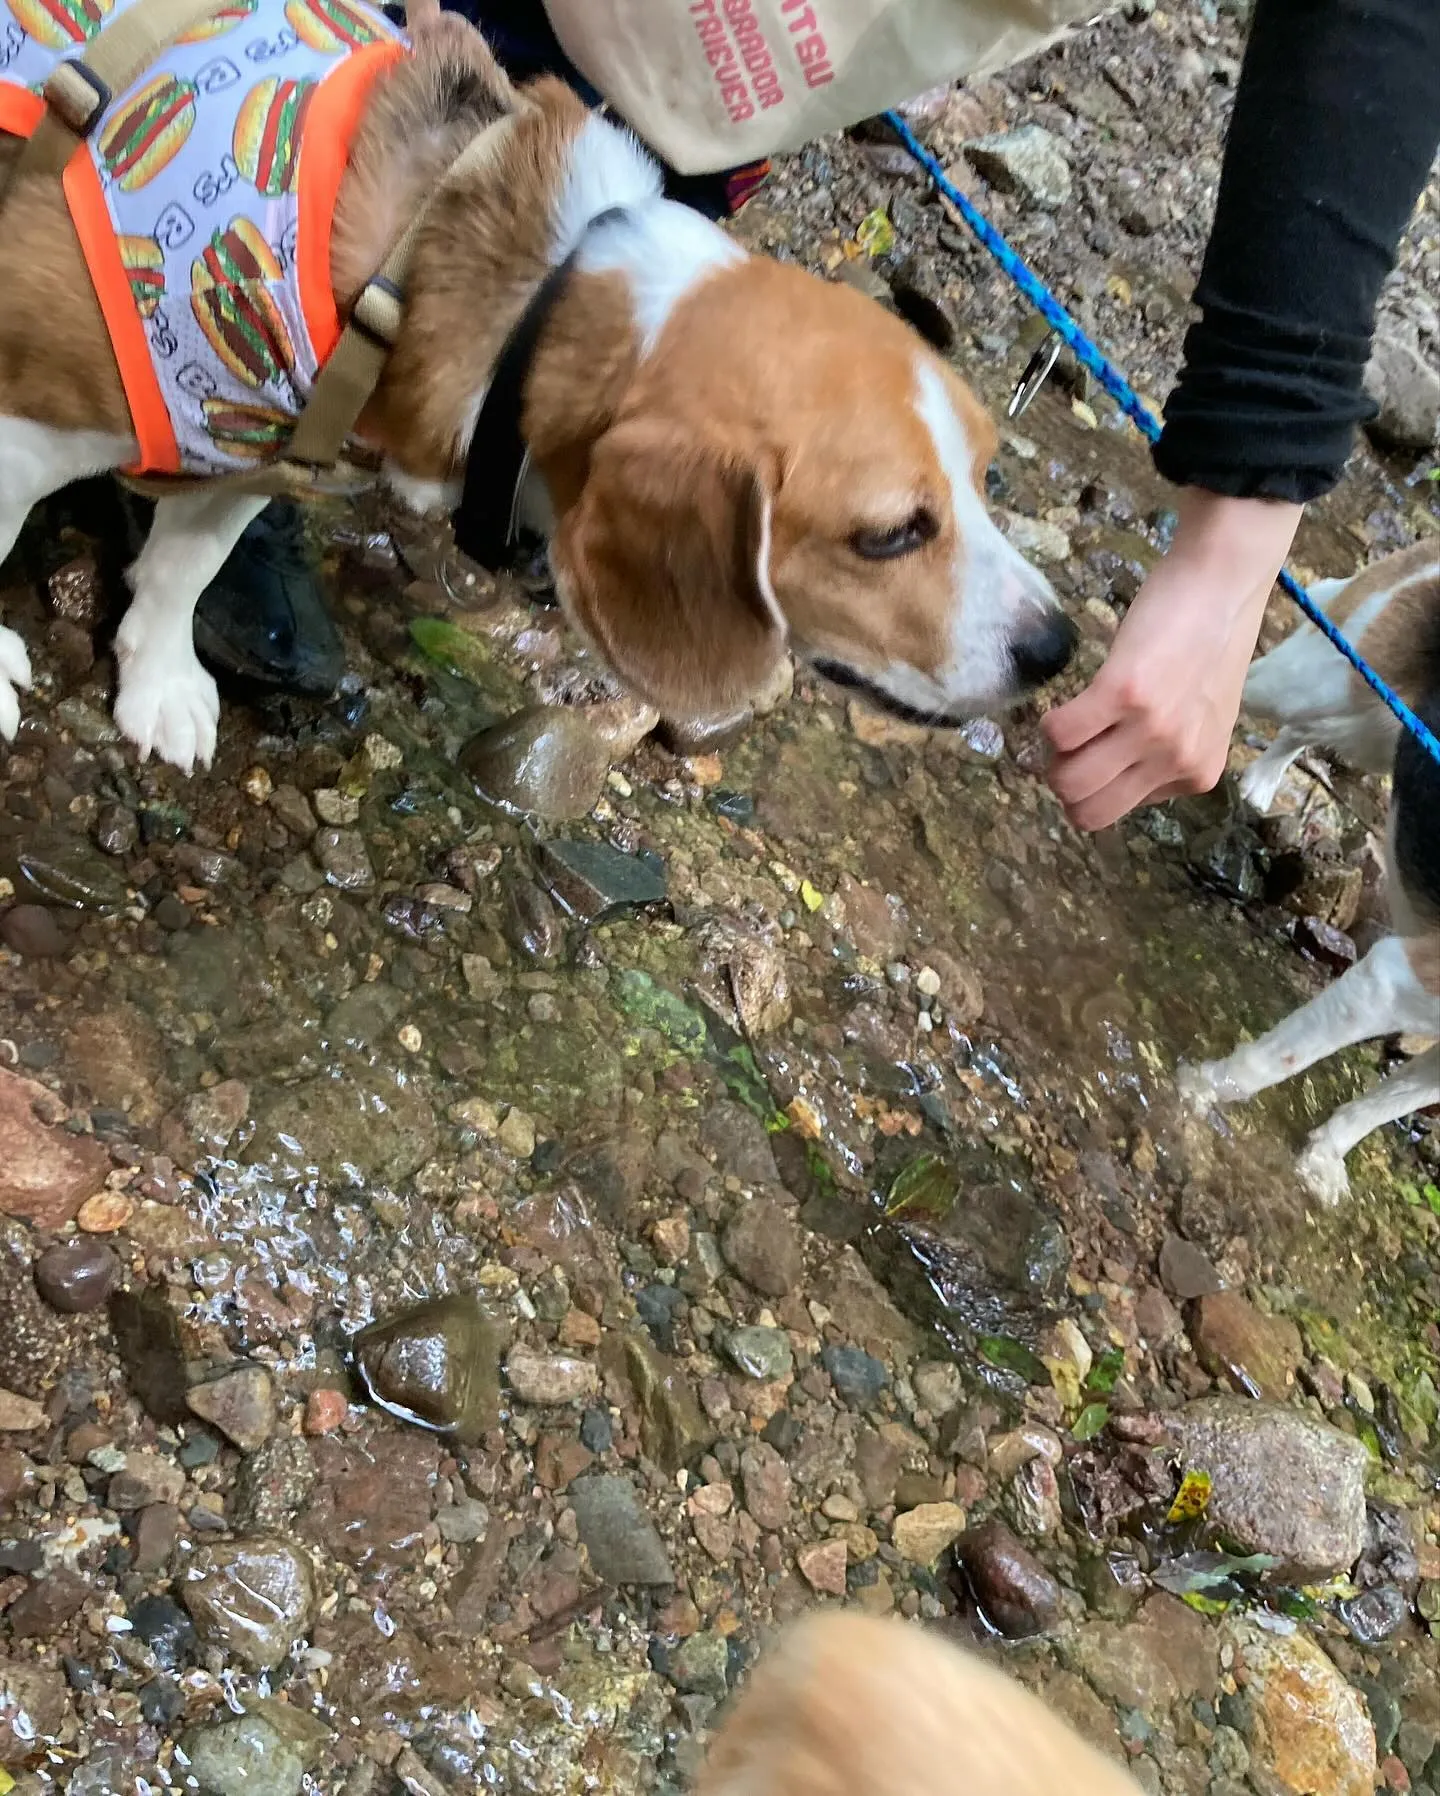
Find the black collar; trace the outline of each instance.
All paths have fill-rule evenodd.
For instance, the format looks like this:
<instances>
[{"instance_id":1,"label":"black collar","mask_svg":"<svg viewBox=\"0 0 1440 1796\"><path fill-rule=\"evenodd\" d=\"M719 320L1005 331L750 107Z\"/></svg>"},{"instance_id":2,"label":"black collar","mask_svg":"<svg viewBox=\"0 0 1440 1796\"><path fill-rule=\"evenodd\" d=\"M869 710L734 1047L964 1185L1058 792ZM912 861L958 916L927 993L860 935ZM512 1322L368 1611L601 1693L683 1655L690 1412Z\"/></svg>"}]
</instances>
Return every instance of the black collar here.
<instances>
[{"instance_id":1,"label":"black collar","mask_svg":"<svg viewBox=\"0 0 1440 1796\"><path fill-rule=\"evenodd\" d=\"M538 343L577 262L585 238L573 251L547 274L505 340L481 406L466 459L461 499L453 515L454 540L461 552L490 572L506 570L532 553L535 544L521 545L518 512L521 488L529 466L529 455L522 431L523 394ZM622 208L612 208L594 217L586 227L585 236L621 215Z\"/></svg>"}]
</instances>

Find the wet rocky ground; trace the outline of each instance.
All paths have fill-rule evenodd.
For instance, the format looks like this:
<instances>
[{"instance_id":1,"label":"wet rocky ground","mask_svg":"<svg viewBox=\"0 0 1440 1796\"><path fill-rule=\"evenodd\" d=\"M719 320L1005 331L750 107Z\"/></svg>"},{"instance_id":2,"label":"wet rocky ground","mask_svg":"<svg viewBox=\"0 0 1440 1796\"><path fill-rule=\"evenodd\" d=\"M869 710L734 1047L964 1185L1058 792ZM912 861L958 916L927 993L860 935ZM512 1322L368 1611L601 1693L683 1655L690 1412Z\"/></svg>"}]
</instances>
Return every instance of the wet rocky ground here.
<instances>
[{"instance_id":1,"label":"wet rocky ground","mask_svg":"<svg viewBox=\"0 0 1440 1796\"><path fill-rule=\"evenodd\" d=\"M36 648L40 679L0 789L0 1793L523 1793L683 1791L718 1709L780 1620L813 1603L846 1601L972 1638L1166 1796L1340 1796L1440 1789L1440 1438L1437 1434L1440 1142L1426 1118L1381 1132L1352 1156L1353 1199L1335 1214L1309 1208L1291 1166L1305 1129L1410 1043L1373 1044L1215 1125L1181 1116L1175 1062L1269 1025L1384 926L1374 833L1384 795L1316 764L1295 774L1279 819L1247 818L1229 788L1085 840L1067 829L1044 783L1034 714L933 737L842 709L803 679L724 754L677 760L579 654L555 615L467 573L430 534L370 507L315 515L352 670L332 703L230 701L210 776L137 766L108 723L104 584L114 545L88 499L34 528L4 576L4 614ZM1174 367L1240 45L1237 20L1198 9L1114 21L1019 71L916 109L936 147L1151 393ZM749 240L900 296L999 405L1035 341L1021 307L877 133L827 143L786 165L743 222ZM1081 620L1092 667L1171 522L1139 443L1099 396L1055 382L1005 438L992 487ZM1298 561L1325 574L1440 526L1434 455L1358 452L1347 484L1306 525ZM1410 235L1386 316L1431 343L1438 206L1433 188ZM1014 146L967 159L965 141L1039 125L1040 176L1071 191L1053 210L1003 166Z\"/></svg>"}]
</instances>

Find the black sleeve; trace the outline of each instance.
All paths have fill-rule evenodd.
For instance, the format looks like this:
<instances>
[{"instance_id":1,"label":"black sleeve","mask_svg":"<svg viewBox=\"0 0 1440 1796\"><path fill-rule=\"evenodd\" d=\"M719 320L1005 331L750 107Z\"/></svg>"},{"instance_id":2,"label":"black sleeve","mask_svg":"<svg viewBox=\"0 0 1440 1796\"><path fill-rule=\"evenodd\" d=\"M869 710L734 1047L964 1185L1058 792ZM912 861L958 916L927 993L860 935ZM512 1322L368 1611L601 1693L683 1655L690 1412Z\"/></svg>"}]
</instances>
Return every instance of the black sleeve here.
<instances>
[{"instance_id":1,"label":"black sleeve","mask_svg":"<svg viewBox=\"0 0 1440 1796\"><path fill-rule=\"evenodd\" d=\"M1309 502L1339 480L1358 423L1375 412L1362 387L1379 292L1440 140L1440 0L1258 0L1225 151L1215 222L1195 297L1203 315L1187 334L1184 366L1168 404L1154 463L1165 478L1224 494Z\"/></svg>"}]
</instances>

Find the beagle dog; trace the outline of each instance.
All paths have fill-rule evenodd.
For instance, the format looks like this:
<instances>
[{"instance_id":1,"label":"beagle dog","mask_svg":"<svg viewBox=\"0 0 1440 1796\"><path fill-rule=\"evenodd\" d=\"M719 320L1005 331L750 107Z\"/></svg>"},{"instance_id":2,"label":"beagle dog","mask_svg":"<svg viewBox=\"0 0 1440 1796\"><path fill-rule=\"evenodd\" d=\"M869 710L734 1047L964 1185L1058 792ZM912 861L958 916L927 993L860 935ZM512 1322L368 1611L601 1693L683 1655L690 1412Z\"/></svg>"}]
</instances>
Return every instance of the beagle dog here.
<instances>
[{"instance_id":1,"label":"beagle dog","mask_svg":"<svg viewBox=\"0 0 1440 1796\"><path fill-rule=\"evenodd\" d=\"M694 1796L1139 1796L1133 1780L1012 1679L921 1626L833 1610L808 1617L788 1630L760 1661L748 1685L719 1727Z\"/></svg>"},{"instance_id":2,"label":"beagle dog","mask_svg":"<svg viewBox=\"0 0 1440 1796\"><path fill-rule=\"evenodd\" d=\"M409 39L377 67L359 105L327 232L330 311L344 320L405 226L424 209L394 344L355 432L405 502L454 512L484 466L489 391L523 337L513 402L528 478L519 502L544 516L558 595L573 625L624 685L683 731L738 720L787 652L895 714L942 727L1007 704L1064 668L1076 638L1051 589L989 518L981 495L996 432L974 394L906 325L848 287L742 251L721 228L662 196L659 170L633 137L551 78L514 92L475 29L426 0L410 6ZM108 470L146 470L141 427L60 181L31 173L10 186L0 240L0 559L36 502L73 480ZM193 261L158 308L135 189L189 101L180 85L121 97L102 133L104 194L120 183L143 240L127 265L143 330L156 350L156 318L213 325L250 388L243 404L211 391L207 421L233 461L284 452L281 399L304 396L304 357L276 355L276 315L254 283L267 255L219 212L201 221ZM188 772L214 754L219 697L192 648L192 609L265 499L221 484L166 494L130 576L134 597L117 634L117 724L132 743ZM356 41L367 0L217 0L212 62L245 32L293 48ZM219 185L271 195L284 177L295 95L264 62L265 93L241 106ZM24 643L0 624L0 735L14 737L30 672ZM468 141L508 112L511 125L494 155L458 173L451 167ZM131 0L74 0L86 20ZM0 109L0 187L8 155Z\"/></svg>"},{"instance_id":3,"label":"beagle dog","mask_svg":"<svg viewBox=\"0 0 1440 1796\"><path fill-rule=\"evenodd\" d=\"M1240 783L1243 796L1261 813L1271 810L1288 767L1308 746L1328 747L1358 769L1393 773L1387 847L1387 888L1395 930L1325 991L1257 1040L1240 1046L1225 1059L1179 1070L1180 1093L1196 1110L1252 1097L1351 1044L1396 1033L1440 1038L1440 769L1313 625L1306 622L1252 667L1244 691L1244 711L1280 726L1270 747L1247 769ZM1432 730L1440 732L1440 544L1433 539L1382 560L1348 580L1321 583L1311 593L1372 666ZM1303 1184L1321 1202L1333 1206L1349 1192L1344 1159L1375 1128L1440 1101L1440 1042L1434 1042L1364 1096L1343 1106L1313 1132L1297 1166Z\"/></svg>"}]
</instances>

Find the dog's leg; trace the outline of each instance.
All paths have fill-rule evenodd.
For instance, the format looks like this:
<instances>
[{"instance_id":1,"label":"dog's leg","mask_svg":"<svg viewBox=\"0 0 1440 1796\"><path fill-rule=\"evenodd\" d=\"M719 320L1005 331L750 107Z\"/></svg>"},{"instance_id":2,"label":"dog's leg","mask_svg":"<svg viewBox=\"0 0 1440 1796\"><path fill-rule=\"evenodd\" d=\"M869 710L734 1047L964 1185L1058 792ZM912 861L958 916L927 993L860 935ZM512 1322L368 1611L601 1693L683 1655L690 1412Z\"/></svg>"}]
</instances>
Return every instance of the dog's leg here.
<instances>
[{"instance_id":1,"label":"dog's leg","mask_svg":"<svg viewBox=\"0 0 1440 1796\"><path fill-rule=\"evenodd\" d=\"M1404 938L1391 935L1322 993L1254 1042L1243 1044L1224 1060L1179 1068L1176 1087L1192 1107L1203 1111L1213 1104L1246 1100L1351 1044L1395 1032L1431 1033L1435 1025L1435 1000L1422 986L1412 966Z\"/></svg>"},{"instance_id":2,"label":"dog's leg","mask_svg":"<svg viewBox=\"0 0 1440 1796\"><path fill-rule=\"evenodd\" d=\"M1239 781L1239 790L1243 799L1261 815L1267 814L1273 805L1286 773L1294 761L1310 744L1311 736L1309 730L1286 723L1278 731L1273 741L1259 757L1246 768Z\"/></svg>"},{"instance_id":3,"label":"dog's leg","mask_svg":"<svg viewBox=\"0 0 1440 1796\"><path fill-rule=\"evenodd\" d=\"M1349 1187L1345 1167L1346 1155L1380 1125L1404 1117L1430 1104L1440 1103L1440 1044L1436 1044L1384 1079L1370 1092L1338 1109L1325 1123L1313 1132L1297 1164L1298 1175L1313 1195L1331 1206L1348 1194Z\"/></svg>"},{"instance_id":4,"label":"dog's leg","mask_svg":"<svg viewBox=\"0 0 1440 1796\"><path fill-rule=\"evenodd\" d=\"M103 432L59 430L24 418L0 415L0 563L8 556L32 507L73 480L125 465L137 453L133 440ZM19 635L0 624L0 737L12 741L20 724L17 691L28 689L32 679L27 651Z\"/></svg>"},{"instance_id":5,"label":"dog's leg","mask_svg":"<svg viewBox=\"0 0 1440 1796\"><path fill-rule=\"evenodd\" d=\"M189 775L197 762L209 766L214 751L220 703L214 681L197 659L193 643L193 611L202 592L218 572L246 527L268 503L263 496L230 493L222 490L181 494L159 500L150 534L129 575L134 597L116 635L119 686L114 715L121 730L139 749L143 760L152 752Z\"/></svg>"}]
</instances>

